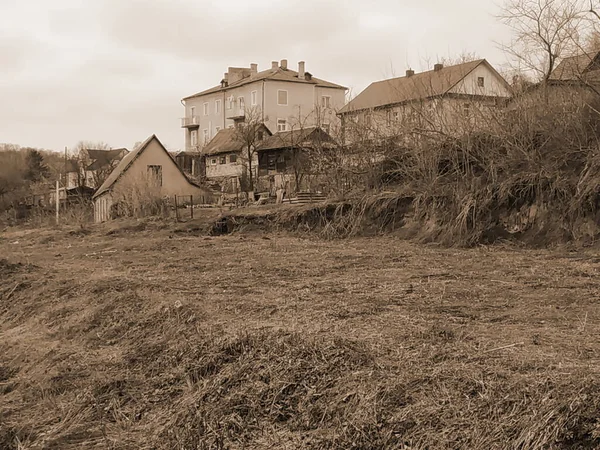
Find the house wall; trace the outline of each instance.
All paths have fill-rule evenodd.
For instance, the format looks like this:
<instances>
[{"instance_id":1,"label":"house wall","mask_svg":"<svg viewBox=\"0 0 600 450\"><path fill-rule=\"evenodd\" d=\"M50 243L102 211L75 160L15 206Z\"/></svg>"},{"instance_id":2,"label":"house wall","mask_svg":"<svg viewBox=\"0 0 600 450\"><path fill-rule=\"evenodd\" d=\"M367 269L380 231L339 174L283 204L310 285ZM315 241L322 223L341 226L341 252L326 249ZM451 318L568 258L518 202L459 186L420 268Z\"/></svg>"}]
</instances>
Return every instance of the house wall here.
<instances>
[{"instance_id":1,"label":"house wall","mask_svg":"<svg viewBox=\"0 0 600 450\"><path fill-rule=\"evenodd\" d=\"M464 98L455 96L448 96L380 108L376 110L364 110L344 115L344 140L348 144L370 139L407 135L416 130L422 131L435 130L451 136L456 136L471 132L491 129L498 122L493 119L499 112L501 107L496 104L496 97L485 97L473 96Z\"/></svg>"},{"instance_id":2,"label":"house wall","mask_svg":"<svg viewBox=\"0 0 600 450\"><path fill-rule=\"evenodd\" d=\"M199 128L185 128L185 144L187 150L199 150L203 148L205 144L203 137L204 135L204 130L208 130L208 138L209 142L217 134L217 128L222 129L235 125L232 117L243 115L243 111L240 107L240 97L244 98L244 105L245 109L253 107L260 109L262 108L262 91L263 81L258 81L246 85L207 95L190 99L185 101L185 113L186 117L192 117L192 107L195 107L195 114L198 118ZM193 147L191 138L193 130L197 130L198 136L198 143L197 147ZM256 91L257 104L253 106L251 102L252 91ZM221 99L221 111L216 113L215 101ZM228 109L228 104L227 99L232 96L234 100L231 109ZM208 103L209 114L204 116L204 103Z\"/></svg>"},{"instance_id":3,"label":"house wall","mask_svg":"<svg viewBox=\"0 0 600 450\"><path fill-rule=\"evenodd\" d=\"M75 188L79 186L79 180L80 174L77 172L67 172L66 177L66 187L67 189L71 189Z\"/></svg>"},{"instance_id":4,"label":"house wall","mask_svg":"<svg viewBox=\"0 0 600 450\"><path fill-rule=\"evenodd\" d=\"M110 192L106 192L94 199L94 221L97 223L105 222L111 219L111 210L113 202L112 193Z\"/></svg>"},{"instance_id":5,"label":"house wall","mask_svg":"<svg viewBox=\"0 0 600 450\"><path fill-rule=\"evenodd\" d=\"M223 154L208 156L206 158L206 175L208 179L223 177L228 177L241 176L244 170L244 167L239 153L235 153L237 157L236 162L230 162L230 156L234 154L234 153L228 153L229 154ZM223 157L227 158L225 164L221 164L221 158Z\"/></svg>"},{"instance_id":6,"label":"house wall","mask_svg":"<svg viewBox=\"0 0 600 450\"><path fill-rule=\"evenodd\" d=\"M507 98L511 96L511 93L504 80L492 70L484 63L481 64L469 74L451 90L448 92L457 94L478 95L500 97ZM478 77L484 77L484 87L478 86Z\"/></svg>"},{"instance_id":7,"label":"house wall","mask_svg":"<svg viewBox=\"0 0 600 450\"><path fill-rule=\"evenodd\" d=\"M156 140L153 140L138 156L126 172L125 171L113 187L114 190L120 185L130 182L134 182L147 179L148 165L158 165L162 166L162 185L160 188L161 195L200 195L204 190L191 184L181 172L173 159L164 151Z\"/></svg>"},{"instance_id":8,"label":"house wall","mask_svg":"<svg viewBox=\"0 0 600 450\"><path fill-rule=\"evenodd\" d=\"M278 132L277 123L278 119L286 119L288 130L308 127L329 123L333 129L339 127L339 119L335 112L343 107L345 100L345 93L344 89L325 88L310 84L268 80L265 84L265 123L272 133ZM288 102L286 106L278 105L278 90L288 90ZM330 108L321 108L322 96L330 96Z\"/></svg>"},{"instance_id":9,"label":"house wall","mask_svg":"<svg viewBox=\"0 0 600 450\"><path fill-rule=\"evenodd\" d=\"M338 89L322 87L317 86L315 91L316 97L313 103L318 106L321 116L320 123L316 123L313 125L318 125L329 124L330 126L328 131L333 137L340 133L341 121L337 113L337 112L343 108L346 102L346 92L342 89ZM330 108L322 108L322 96L329 96L331 99Z\"/></svg>"}]
</instances>

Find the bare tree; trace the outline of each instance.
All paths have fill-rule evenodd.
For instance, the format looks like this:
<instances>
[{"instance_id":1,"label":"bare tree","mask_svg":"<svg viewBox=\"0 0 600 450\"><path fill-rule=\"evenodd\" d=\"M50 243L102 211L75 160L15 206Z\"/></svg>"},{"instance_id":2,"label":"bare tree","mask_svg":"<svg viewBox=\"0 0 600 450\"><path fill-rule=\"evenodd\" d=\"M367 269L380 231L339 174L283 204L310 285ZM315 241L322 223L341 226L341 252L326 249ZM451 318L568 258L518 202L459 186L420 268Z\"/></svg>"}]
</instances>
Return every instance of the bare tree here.
<instances>
[{"instance_id":1,"label":"bare tree","mask_svg":"<svg viewBox=\"0 0 600 450\"><path fill-rule=\"evenodd\" d=\"M246 107L244 121L235 125L235 137L242 145L242 159L247 168L249 190L252 191L254 190L255 181L253 171L253 161L256 154L262 143L264 136L261 135L264 126L260 109L257 107Z\"/></svg>"},{"instance_id":2,"label":"bare tree","mask_svg":"<svg viewBox=\"0 0 600 450\"><path fill-rule=\"evenodd\" d=\"M585 17L585 7L582 0L507 0L499 16L500 20L510 27L513 32L512 41L508 44L501 44L500 47L508 54L519 69L536 73L541 81L546 82L560 60L566 56L571 56L575 51L586 24Z\"/></svg>"}]
</instances>

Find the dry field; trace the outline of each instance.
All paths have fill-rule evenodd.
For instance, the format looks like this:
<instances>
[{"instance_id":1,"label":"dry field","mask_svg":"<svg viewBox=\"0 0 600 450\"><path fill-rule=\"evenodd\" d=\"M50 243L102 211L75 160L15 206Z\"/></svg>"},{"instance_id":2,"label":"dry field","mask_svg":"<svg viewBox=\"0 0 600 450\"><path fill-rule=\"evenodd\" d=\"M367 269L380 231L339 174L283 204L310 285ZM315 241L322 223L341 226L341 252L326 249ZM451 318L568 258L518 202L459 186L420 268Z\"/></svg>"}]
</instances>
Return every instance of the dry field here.
<instances>
[{"instance_id":1,"label":"dry field","mask_svg":"<svg viewBox=\"0 0 600 450\"><path fill-rule=\"evenodd\" d=\"M119 224L113 229L99 227L89 230L8 230L0 235L0 449L69 449L92 448L137 449L501 449L600 449L600 259L594 251L526 250L513 247L454 249L420 246L391 237L325 241L283 234L240 233L213 237L151 224L145 229Z\"/></svg>"}]
</instances>

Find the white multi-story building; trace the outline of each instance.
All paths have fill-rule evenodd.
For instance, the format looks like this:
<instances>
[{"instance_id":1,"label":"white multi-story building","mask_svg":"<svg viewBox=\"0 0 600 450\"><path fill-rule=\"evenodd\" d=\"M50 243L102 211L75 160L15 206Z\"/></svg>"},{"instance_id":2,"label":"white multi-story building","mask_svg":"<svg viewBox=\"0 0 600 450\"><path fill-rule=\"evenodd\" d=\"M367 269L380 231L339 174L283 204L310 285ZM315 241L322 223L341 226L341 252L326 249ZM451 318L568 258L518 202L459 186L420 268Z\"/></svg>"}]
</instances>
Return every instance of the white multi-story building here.
<instances>
[{"instance_id":1,"label":"white multi-story building","mask_svg":"<svg viewBox=\"0 0 600 450\"><path fill-rule=\"evenodd\" d=\"M298 62L298 71L288 68L287 60L273 61L270 69L258 72L258 64L251 64L250 68L240 68L230 67L218 86L184 98L185 116L182 120L182 126L185 130L185 146L188 151L201 150L220 130L231 127L238 121L243 121L251 115L259 120L273 133L318 125L327 130L337 126L339 119L336 114L345 104L346 87L317 78L307 71L304 62Z\"/></svg>"}]
</instances>

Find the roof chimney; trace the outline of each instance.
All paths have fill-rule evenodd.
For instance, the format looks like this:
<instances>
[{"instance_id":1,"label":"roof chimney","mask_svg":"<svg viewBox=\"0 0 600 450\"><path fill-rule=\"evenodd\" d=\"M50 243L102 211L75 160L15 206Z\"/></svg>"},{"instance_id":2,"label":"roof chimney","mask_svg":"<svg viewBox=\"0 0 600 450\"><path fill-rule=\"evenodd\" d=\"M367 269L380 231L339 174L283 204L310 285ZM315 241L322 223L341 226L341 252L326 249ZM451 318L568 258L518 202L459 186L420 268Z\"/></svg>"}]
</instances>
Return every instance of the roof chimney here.
<instances>
[{"instance_id":1,"label":"roof chimney","mask_svg":"<svg viewBox=\"0 0 600 450\"><path fill-rule=\"evenodd\" d=\"M407 78L413 76L415 74L414 70L410 69L406 70L406 76Z\"/></svg>"},{"instance_id":2,"label":"roof chimney","mask_svg":"<svg viewBox=\"0 0 600 450\"><path fill-rule=\"evenodd\" d=\"M280 63L280 67L284 70L287 70L287 61L288 63L287 59L282 59Z\"/></svg>"},{"instance_id":3,"label":"roof chimney","mask_svg":"<svg viewBox=\"0 0 600 450\"><path fill-rule=\"evenodd\" d=\"M301 79L305 79L305 63L304 61L300 61L298 64L298 78Z\"/></svg>"},{"instance_id":4,"label":"roof chimney","mask_svg":"<svg viewBox=\"0 0 600 450\"><path fill-rule=\"evenodd\" d=\"M253 62L250 66L251 68L251 72L252 74L256 74L258 70L258 64L254 63Z\"/></svg>"},{"instance_id":5,"label":"roof chimney","mask_svg":"<svg viewBox=\"0 0 600 450\"><path fill-rule=\"evenodd\" d=\"M279 65L278 61L272 61L272 70L274 70L278 69Z\"/></svg>"},{"instance_id":6,"label":"roof chimney","mask_svg":"<svg viewBox=\"0 0 600 450\"><path fill-rule=\"evenodd\" d=\"M434 65L434 71L441 71L443 68L444 67L443 64L439 63L438 63Z\"/></svg>"}]
</instances>

